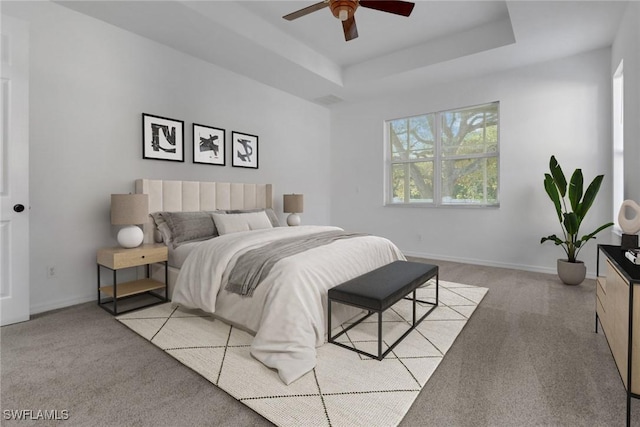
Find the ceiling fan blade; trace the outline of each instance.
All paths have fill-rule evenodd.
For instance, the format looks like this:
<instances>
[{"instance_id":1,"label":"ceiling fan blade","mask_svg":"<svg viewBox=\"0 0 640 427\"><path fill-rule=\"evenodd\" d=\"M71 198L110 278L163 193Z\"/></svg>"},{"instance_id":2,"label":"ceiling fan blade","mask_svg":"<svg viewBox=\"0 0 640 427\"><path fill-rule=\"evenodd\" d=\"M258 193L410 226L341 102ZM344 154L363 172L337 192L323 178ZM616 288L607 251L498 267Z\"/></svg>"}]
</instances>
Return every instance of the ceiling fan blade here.
<instances>
[{"instance_id":1,"label":"ceiling fan blade","mask_svg":"<svg viewBox=\"0 0 640 427\"><path fill-rule=\"evenodd\" d=\"M388 0L390 1L376 0L360 0L359 5L364 7L408 17L411 13L415 5L413 2L400 1Z\"/></svg>"},{"instance_id":2,"label":"ceiling fan blade","mask_svg":"<svg viewBox=\"0 0 640 427\"><path fill-rule=\"evenodd\" d=\"M329 3L324 1L317 3L299 10L291 13L282 17L285 19L291 21L321 9L328 7Z\"/></svg>"},{"instance_id":3,"label":"ceiling fan blade","mask_svg":"<svg viewBox=\"0 0 640 427\"><path fill-rule=\"evenodd\" d=\"M354 15L352 17L342 22L345 38L346 41L349 41L358 37L358 33Z\"/></svg>"}]
</instances>

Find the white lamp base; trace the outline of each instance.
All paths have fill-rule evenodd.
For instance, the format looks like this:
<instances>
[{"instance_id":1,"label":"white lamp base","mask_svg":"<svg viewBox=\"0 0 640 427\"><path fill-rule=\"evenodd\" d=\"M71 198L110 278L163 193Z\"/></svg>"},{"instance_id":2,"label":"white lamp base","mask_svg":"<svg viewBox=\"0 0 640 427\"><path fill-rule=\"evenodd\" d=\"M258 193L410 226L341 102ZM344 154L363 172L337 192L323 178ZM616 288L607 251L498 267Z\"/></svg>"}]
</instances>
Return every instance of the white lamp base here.
<instances>
[{"instance_id":1,"label":"white lamp base","mask_svg":"<svg viewBox=\"0 0 640 427\"><path fill-rule=\"evenodd\" d=\"M299 226L301 222L300 216L296 213L291 213L287 218L287 224L290 226Z\"/></svg>"},{"instance_id":2,"label":"white lamp base","mask_svg":"<svg viewBox=\"0 0 640 427\"><path fill-rule=\"evenodd\" d=\"M117 240L120 245L125 248L133 248L137 247L141 245L144 239L144 235L142 230L138 226L134 225L129 225L131 226L126 226L119 230L117 236Z\"/></svg>"}]
</instances>

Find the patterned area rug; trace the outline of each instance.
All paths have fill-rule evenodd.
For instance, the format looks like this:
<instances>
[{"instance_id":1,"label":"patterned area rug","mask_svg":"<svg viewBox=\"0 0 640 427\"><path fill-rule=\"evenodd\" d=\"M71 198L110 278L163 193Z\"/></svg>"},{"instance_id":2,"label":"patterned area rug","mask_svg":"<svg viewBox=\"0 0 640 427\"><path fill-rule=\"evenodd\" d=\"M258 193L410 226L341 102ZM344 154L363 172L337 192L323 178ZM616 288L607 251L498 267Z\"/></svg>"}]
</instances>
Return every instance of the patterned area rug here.
<instances>
[{"instance_id":1,"label":"patterned area rug","mask_svg":"<svg viewBox=\"0 0 640 427\"><path fill-rule=\"evenodd\" d=\"M312 371L288 386L281 381L275 371L266 367L250 356L251 335L199 311L186 310L169 303L118 316L119 321L275 424L281 426L367 426L378 425L391 426L399 424L419 393L439 364L488 290L483 288L448 282L440 280L440 305L381 362L335 345L326 344L317 349L317 366ZM383 335L385 343L392 343L407 330L412 318L412 302L402 300L384 313L383 320ZM372 316L338 339L377 355L377 316ZM419 299L435 299L435 284L431 282L417 291ZM429 306L422 307L425 313Z\"/></svg>"}]
</instances>

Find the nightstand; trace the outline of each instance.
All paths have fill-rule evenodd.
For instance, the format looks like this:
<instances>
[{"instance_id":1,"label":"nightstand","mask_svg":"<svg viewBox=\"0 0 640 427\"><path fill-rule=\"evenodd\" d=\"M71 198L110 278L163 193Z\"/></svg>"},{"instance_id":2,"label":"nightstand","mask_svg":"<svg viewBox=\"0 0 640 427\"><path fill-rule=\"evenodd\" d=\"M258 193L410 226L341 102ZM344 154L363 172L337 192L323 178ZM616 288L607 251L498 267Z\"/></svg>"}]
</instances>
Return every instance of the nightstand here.
<instances>
[{"instance_id":1,"label":"nightstand","mask_svg":"<svg viewBox=\"0 0 640 427\"><path fill-rule=\"evenodd\" d=\"M168 247L162 244L145 244L136 248L128 249L119 247L98 249L97 258L98 305L110 313L115 315L162 303L168 301L168 290L167 286L168 280ZM117 274L118 270L146 265L146 278L122 283L117 283ZM147 303L118 312L118 300L139 296L144 294L154 297L151 303ZM150 266L154 263L164 263L165 269L165 279L163 283L150 278ZM101 285L101 268L106 268L113 271L113 285ZM164 290L164 296L153 291ZM103 301L103 294L108 297ZM112 303L112 308L106 305Z\"/></svg>"}]
</instances>

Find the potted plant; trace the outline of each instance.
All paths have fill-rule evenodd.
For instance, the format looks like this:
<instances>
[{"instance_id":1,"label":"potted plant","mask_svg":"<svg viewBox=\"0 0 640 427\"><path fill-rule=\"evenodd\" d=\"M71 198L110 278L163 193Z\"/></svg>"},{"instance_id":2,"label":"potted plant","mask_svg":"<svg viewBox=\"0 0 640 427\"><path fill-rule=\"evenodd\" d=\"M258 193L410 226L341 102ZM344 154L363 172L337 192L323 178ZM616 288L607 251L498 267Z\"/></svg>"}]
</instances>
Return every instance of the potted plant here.
<instances>
[{"instance_id":1,"label":"potted plant","mask_svg":"<svg viewBox=\"0 0 640 427\"><path fill-rule=\"evenodd\" d=\"M560 278L566 285L577 285L583 282L586 275L586 268L583 262L577 259L578 254L582 248L589 240L594 239L597 233L613 225L612 222L602 225L593 232L579 237L579 229L583 220L594 201L601 185L604 175L597 175L583 193L583 175L581 169L575 169L568 186L565 176L555 157L551 155L550 162L550 173L545 173L544 187L555 206L556 211L563 233L563 238L559 237L554 234L541 239L541 243L548 241L554 242L556 246L561 246L567 255L567 259L558 259L557 266L557 271Z\"/></svg>"}]
</instances>

